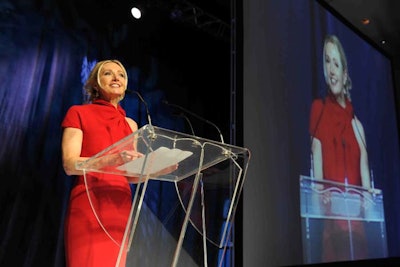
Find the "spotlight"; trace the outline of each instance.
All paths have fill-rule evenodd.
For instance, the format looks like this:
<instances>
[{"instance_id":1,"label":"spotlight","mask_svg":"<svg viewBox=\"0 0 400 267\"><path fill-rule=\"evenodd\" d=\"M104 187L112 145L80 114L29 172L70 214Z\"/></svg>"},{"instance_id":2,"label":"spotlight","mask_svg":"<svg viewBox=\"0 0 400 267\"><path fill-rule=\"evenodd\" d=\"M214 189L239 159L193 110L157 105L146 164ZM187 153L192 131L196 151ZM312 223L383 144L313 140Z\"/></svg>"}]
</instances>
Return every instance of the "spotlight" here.
<instances>
[{"instance_id":1,"label":"spotlight","mask_svg":"<svg viewBox=\"0 0 400 267\"><path fill-rule=\"evenodd\" d=\"M135 6L131 8L131 15L136 19L140 19L142 15L142 13L140 9L137 7Z\"/></svg>"}]
</instances>

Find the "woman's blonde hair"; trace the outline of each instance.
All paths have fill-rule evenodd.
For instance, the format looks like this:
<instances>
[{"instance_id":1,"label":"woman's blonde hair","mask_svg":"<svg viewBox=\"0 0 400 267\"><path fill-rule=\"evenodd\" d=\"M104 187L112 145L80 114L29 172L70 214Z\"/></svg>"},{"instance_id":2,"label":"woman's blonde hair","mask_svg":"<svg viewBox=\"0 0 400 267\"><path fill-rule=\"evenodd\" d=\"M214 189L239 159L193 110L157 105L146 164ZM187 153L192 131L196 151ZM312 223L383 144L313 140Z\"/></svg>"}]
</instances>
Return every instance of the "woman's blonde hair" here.
<instances>
[{"instance_id":1,"label":"woman's blonde hair","mask_svg":"<svg viewBox=\"0 0 400 267\"><path fill-rule=\"evenodd\" d=\"M110 59L112 60L104 60L97 63L96 64L90 73L88 78L84 86L84 88L87 93L89 97L88 101L92 101L98 99L99 97L98 87L101 86L100 81L100 75L101 70L106 63L114 63L120 66L123 71L126 81L125 85L125 89L126 89L128 82L128 78L126 69L120 61L115 59ZM125 95L123 95L120 100L122 100L124 96Z\"/></svg>"}]
</instances>

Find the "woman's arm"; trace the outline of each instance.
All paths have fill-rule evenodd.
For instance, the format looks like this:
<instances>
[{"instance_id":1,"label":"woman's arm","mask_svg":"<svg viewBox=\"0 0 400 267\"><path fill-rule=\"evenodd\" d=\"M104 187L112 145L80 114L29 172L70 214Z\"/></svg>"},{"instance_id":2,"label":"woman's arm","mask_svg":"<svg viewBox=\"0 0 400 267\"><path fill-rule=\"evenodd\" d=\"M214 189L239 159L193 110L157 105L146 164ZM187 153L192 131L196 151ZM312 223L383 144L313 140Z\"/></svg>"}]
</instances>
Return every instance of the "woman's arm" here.
<instances>
[{"instance_id":1,"label":"woman's arm","mask_svg":"<svg viewBox=\"0 0 400 267\"><path fill-rule=\"evenodd\" d=\"M315 179L322 180L323 178L323 170L322 165L323 167L322 150L321 141L314 137L310 137L312 138L311 142L312 158L313 160L312 165L314 177Z\"/></svg>"},{"instance_id":2,"label":"woman's arm","mask_svg":"<svg viewBox=\"0 0 400 267\"><path fill-rule=\"evenodd\" d=\"M127 121L133 133L134 132L138 130L138 126L136 122L132 119L128 117L126 117L126 121Z\"/></svg>"},{"instance_id":3,"label":"woman's arm","mask_svg":"<svg viewBox=\"0 0 400 267\"><path fill-rule=\"evenodd\" d=\"M82 144L83 136L82 130L75 128L66 127L68 128L64 128L62 138L62 160L64 169L67 175L80 175L84 173L80 170L76 170L75 165L78 161L79 162L83 161L89 158L85 157L80 157Z\"/></svg>"},{"instance_id":4,"label":"woman's arm","mask_svg":"<svg viewBox=\"0 0 400 267\"><path fill-rule=\"evenodd\" d=\"M324 179L323 178L323 168L322 149L322 145L320 140L316 137L320 129L319 128L324 110L325 106L323 100L317 99L312 102L310 113L309 130L311 141L311 152L312 160L311 165L313 178L320 180Z\"/></svg>"},{"instance_id":5,"label":"woman's arm","mask_svg":"<svg viewBox=\"0 0 400 267\"><path fill-rule=\"evenodd\" d=\"M352 125L360 150L360 169L362 182L362 186L369 189L371 188L370 175L368 159L368 158L365 135L363 127L360 121L356 118L355 117L352 121Z\"/></svg>"}]
</instances>

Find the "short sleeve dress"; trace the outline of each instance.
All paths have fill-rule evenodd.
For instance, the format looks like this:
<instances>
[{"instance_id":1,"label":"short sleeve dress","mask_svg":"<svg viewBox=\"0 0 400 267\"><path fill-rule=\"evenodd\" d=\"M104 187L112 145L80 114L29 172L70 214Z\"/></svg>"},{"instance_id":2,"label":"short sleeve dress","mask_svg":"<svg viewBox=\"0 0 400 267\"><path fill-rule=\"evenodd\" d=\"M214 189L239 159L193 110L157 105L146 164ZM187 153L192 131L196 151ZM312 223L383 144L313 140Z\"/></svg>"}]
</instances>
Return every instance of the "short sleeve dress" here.
<instances>
[{"instance_id":1,"label":"short sleeve dress","mask_svg":"<svg viewBox=\"0 0 400 267\"><path fill-rule=\"evenodd\" d=\"M354 133L352 125L353 115L353 107L350 101L346 100L346 107L344 108L339 105L332 95L328 95L323 102L320 98L314 101L312 105L310 119L310 135L320 140L322 146L323 172L324 179L345 183L345 176L349 184L357 185L361 185L360 160L360 149Z\"/></svg>"},{"instance_id":2,"label":"short sleeve dress","mask_svg":"<svg viewBox=\"0 0 400 267\"><path fill-rule=\"evenodd\" d=\"M132 196L130 187L125 177L116 175L98 174L92 174L86 177L90 183L90 194L87 193L83 176L78 176L71 192L69 204L66 215L64 229L66 258L67 266L71 267L106 266L115 266L130 210ZM62 128L71 127L81 129L83 133L83 137L81 157L90 157L132 133L131 129L126 120L126 113L120 106L116 107L103 100L96 100L89 104L71 106L62 123Z\"/></svg>"},{"instance_id":3,"label":"short sleeve dress","mask_svg":"<svg viewBox=\"0 0 400 267\"><path fill-rule=\"evenodd\" d=\"M328 95L324 100L318 99L313 101L310 114L310 119L309 132L311 136L316 138L321 142L323 166L323 178L327 180L361 186L360 155L360 150L359 145L356 139L352 123L354 116L353 107L350 101L346 100L346 108L341 107L332 95ZM353 259L364 259L368 255L363 223L359 221L335 220L328 220L324 221L324 227L322 235L322 248L321 261L325 262L342 261ZM353 244L353 255L350 255L351 251L350 244ZM351 233L351 243L350 237L349 233Z\"/></svg>"}]
</instances>

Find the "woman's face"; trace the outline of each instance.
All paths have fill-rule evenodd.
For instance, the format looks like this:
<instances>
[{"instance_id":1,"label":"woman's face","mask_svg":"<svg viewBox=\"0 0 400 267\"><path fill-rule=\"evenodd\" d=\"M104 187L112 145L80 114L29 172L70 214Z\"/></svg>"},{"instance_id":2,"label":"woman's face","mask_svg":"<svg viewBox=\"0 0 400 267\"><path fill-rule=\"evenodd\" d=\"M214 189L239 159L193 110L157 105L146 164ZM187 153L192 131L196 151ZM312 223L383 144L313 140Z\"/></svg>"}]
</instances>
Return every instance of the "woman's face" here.
<instances>
[{"instance_id":1,"label":"woman's face","mask_svg":"<svg viewBox=\"0 0 400 267\"><path fill-rule=\"evenodd\" d=\"M328 41L325 48L325 61L326 81L328 85L331 92L336 96L341 95L344 91L344 87L347 77L347 72L343 68L342 62L340 56L340 54L336 45Z\"/></svg>"},{"instance_id":2,"label":"woman's face","mask_svg":"<svg viewBox=\"0 0 400 267\"><path fill-rule=\"evenodd\" d=\"M113 62L109 62L104 64L99 72L100 92L100 97L106 100L111 100L123 96L126 89L126 78L123 69L117 64Z\"/></svg>"}]
</instances>

